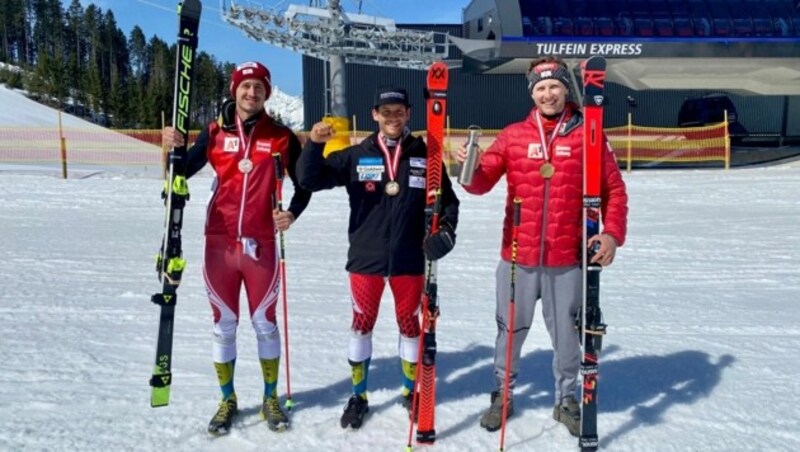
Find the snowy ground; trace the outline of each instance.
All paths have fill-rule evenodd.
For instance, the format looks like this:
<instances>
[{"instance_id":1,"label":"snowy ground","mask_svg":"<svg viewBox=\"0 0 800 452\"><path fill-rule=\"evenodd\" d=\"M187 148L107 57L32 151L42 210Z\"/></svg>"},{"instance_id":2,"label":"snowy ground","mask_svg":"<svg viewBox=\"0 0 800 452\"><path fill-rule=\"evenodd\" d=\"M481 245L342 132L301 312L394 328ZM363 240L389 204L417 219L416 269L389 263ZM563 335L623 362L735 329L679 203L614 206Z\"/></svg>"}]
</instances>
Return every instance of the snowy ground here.
<instances>
[{"instance_id":1,"label":"snowy ground","mask_svg":"<svg viewBox=\"0 0 800 452\"><path fill-rule=\"evenodd\" d=\"M347 206L343 189L315 195L308 210L287 235L292 394L296 403L289 432L271 433L257 415L262 387L250 322L241 322L236 382L242 413L229 437L211 439L204 430L217 405L218 389L210 355L211 319L201 279L202 224L210 179L192 179L193 197L186 212L184 249L189 265L180 291L175 332L172 400L168 408L149 408L149 386L159 309L148 300L157 287L153 259L161 237L160 181L105 173L82 179L60 180L55 172L34 175L0 172L0 275L0 450L120 451L125 450L255 450L344 451L403 450L409 423L399 403L400 376L391 298L386 296L375 334L375 352L370 379L371 414L361 431L342 431L337 422L350 388L346 352L350 311L344 269ZM629 240L614 265L603 272L602 302L609 327L601 368L599 429L602 449L620 451L800 450L800 386L791 357L800 349L799 262L800 166L727 171L640 171L626 176L631 198ZM484 197L474 197L461 192L462 211L457 248L440 265L441 318L439 324L437 442L432 451L498 450L499 435L478 428L479 414L488 406L494 335L493 272L498 256L503 186ZM515 400L518 413L508 422L507 450L575 450L577 441L550 418L553 394L549 344L538 313L534 329L523 351L523 368ZM285 375L282 368L280 391L285 394Z\"/></svg>"}]
</instances>

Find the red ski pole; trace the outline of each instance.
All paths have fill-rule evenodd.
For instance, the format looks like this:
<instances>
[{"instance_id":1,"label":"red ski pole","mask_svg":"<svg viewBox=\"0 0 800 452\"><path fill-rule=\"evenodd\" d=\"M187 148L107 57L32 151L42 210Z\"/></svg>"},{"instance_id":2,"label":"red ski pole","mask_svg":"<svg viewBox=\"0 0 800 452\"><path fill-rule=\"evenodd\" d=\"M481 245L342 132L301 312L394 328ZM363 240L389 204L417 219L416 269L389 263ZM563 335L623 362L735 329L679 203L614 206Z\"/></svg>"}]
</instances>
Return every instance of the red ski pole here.
<instances>
[{"instance_id":1,"label":"red ski pole","mask_svg":"<svg viewBox=\"0 0 800 452\"><path fill-rule=\"evenodd\" d=\"M516 264L518 244L518 234L521 212L521 197L515 197L513 201L512 251L511 258L510 281L510 300L508 312L509 321L508 326L509 330L508 335L506 355L506 366L504 378L501 431L499 451L504 452L505 434L507 421L509 397L510 389L509 388L512 363L512 356L514 329L515 307L515 288Z\"/></svg>"},{"instance_id":2,"label":"red ski pole","mask_svg":"<svg viewBox=\"0 0 800 452\"><path fill-rule=\"evenodd\" d=\"M279 241L280 259L279 263L280 269L283 321L286 378L287 398L284 406L290 411L293 406L291 391L290 374L289 337L288 328L288 312L286 282L285 254L284 237L283 231L279 231ZM276 179L275 203L276 207L279 211L283 211L282 200L282 185L284 172L280 153L273 153L274 164Z\"/></svg>"}]
</instances>

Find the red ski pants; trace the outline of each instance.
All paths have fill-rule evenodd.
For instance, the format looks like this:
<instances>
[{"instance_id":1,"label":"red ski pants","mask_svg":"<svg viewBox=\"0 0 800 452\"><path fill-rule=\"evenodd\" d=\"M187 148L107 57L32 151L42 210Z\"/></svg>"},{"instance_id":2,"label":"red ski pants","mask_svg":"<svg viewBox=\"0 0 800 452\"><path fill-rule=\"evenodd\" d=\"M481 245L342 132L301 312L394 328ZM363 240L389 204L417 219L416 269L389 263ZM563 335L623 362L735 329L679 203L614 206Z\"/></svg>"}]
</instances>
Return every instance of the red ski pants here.
<instances>
[{"instance_id":1,"label":"red ski pants","mask_svg":"<svg viewBox=\"0 0 800 452\"><path fill-rule=\"evenodd\" d=\"M418 315L421 303L421 298L424 285L424 275L403 275L386 277L379 275L371 275L350 273L350 284L353 312L353 316L351 329L362 334L370 333L374 328L378 315L381 299L387 280L394 298L396 321L401 335L411 338L419 336L420 328Z\"/></svg>"}]
</instances>

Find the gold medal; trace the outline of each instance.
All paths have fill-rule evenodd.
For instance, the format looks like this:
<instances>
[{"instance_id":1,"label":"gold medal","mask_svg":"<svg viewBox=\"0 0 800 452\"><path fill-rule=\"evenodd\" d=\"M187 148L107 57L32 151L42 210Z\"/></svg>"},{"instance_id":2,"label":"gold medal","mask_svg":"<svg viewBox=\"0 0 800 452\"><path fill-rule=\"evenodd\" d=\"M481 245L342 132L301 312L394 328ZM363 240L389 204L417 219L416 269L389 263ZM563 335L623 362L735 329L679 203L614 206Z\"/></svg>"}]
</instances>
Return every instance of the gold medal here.
<instances>
[{"instance_id":1,"label":"gold medal","mask_svg":"<svg viewBox=\"0 0 800 452\"><path fill-rule=\"evenodd\" d=\"M253 168L253 164L251 160L246 158L243 159L238 162L238 167L239 171L245 174L249 173Z\"/></svg>"},{"instance_id":2,"label":"gold medal","mask_svg":"<svg viewBox=\"0 0 800 452\"><path fill-rule=\"evenodd\" d=\"M555 169L553 165L548 162L546 162L540 167L540 171L541 176L547 179L551 178L554 174L555 173Z\"/></svg>"},{"instance_id":3,"label":"gold medal","mask_svg":"<svg viewBox=\"0 0 800 452\"><path fill-rule=\"evenodd\" d=\"M389 181L385 186L385 193L390 196L395 196L399 194L400 188L399 184L395 181Z\"/></svg>"}]
</instances>

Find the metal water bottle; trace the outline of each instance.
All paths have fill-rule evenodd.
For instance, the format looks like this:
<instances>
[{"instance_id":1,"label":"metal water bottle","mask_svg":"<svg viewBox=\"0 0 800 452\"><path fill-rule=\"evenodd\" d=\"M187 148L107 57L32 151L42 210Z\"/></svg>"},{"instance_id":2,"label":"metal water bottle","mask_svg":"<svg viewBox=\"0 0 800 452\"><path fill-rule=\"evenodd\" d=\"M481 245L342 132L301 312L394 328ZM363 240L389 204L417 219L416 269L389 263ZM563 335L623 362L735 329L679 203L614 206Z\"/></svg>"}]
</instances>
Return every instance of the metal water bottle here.
<instances>
[{"instance_id":1,"label":"metal water bottle","mask_svg":"<svg viewBox=\"0 0 800 452\"><path fill-rule=\"evenodd\" d=\"M479 157L479 150L478 139L481 134L481 129L476 126L470 126L468 129L469 133L469 137L466 145L467 155L464 163L458 178L458 182L462 185L467 186L471 184L473 176Z\"/></svg>"}]
</instances>

